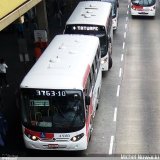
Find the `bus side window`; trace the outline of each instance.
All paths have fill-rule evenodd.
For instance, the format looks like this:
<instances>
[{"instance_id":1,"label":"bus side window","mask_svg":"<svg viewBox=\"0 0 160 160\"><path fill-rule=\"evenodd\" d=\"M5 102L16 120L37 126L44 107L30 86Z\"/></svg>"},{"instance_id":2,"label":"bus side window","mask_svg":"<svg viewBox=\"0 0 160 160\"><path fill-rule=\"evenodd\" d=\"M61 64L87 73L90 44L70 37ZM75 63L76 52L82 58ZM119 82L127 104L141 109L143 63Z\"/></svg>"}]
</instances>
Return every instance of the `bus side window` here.
<instances>
[{"instance_id":1,"label":"bus side window","mask_svg":"<svg viewBox=\"0 0 160 160\"><path fill-rule=\"evenodd\" d=\"M100 59L99 61L100 57L99 59L99 53L100 53L98 49L96 55L96 60L97 70L98 72L100 65Z\"/></svg>"},{"instance_id":2,"label":"bus side window","mask_svg":"<svg viewBox=\"0 0 160 160\"><path fill-rule=\"evenodd\" d=\"M93 64L92 63L91 72L91 83L93 87L95 83L95 73Z\"/></svg>"},{"instance_id":3,"label":"bus side window","mask_svg":"<svg viewBox=\"0 0 160 160\"><path fill-rule=\"evenodd\" d=\"M91 76L89 74L87 81L85 90L85 94L86 96L89 95L89 94L91 90L91 85L92 87L91 82Z\"/></svg>"},{"instance_id":4,"label":"bus side window","mask_svg":"<svg viewBox=\"0 0 160 160\"><path fill-rule=\"evenodd\" d=\"M94 76L96 82L97 76L97 69L96 56L95 56L93 64Z\"/></svg>"},{"instance_id":5,"label":"bus side window","mask_svg":"<svg viewBox=\"0 0 160 160\"><path fill-rule=\"evenodd\" d=\"M91 89L92 85L91 78L91 73L90 73L87 80L86 86L84 90L84 97L87 96L89 96L90 92L92 88ZM86 118L88 117L89 109L88 105L85 104Z\"/></svg>"}]
</instances>

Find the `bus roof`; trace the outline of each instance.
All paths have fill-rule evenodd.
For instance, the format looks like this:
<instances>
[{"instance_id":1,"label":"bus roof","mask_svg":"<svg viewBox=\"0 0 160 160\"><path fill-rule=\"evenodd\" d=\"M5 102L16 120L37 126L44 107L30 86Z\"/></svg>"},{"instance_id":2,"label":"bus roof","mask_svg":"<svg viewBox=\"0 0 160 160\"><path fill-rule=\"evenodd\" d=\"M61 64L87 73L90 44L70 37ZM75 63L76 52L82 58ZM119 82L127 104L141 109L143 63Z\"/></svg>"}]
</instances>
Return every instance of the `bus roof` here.
<instances>
[{"instance_id":1,"label":"bus roof","mask_svg":"<svg viewBox=\"0 0 160 160\"><path fill-rule=\"evenodd\" d=\"M73 12L66 23L66 25L77 24L82 24L95 25L106 26L108 19L105 17L109 17L110 13L111 13L112 7L111 3L107 2L95 1L81 1L74 10Z\"/></svg>"},{"instance_id":2,"label":"bus roof","mask_svg":"<svg viewBox=\"0 0 160 160\"><path fill-rule=\"evenodd\" d=\"M98 38L94 36L80 35L69 35L65 34L67 35L58 35L54 38L41 56L31 69L24 78L20 86L22 88L34 88L57 89L83 89L87 72L89 73L90 67L92 64L95 56L97 52L97 49L99 45L99 40Z\"/></svg>"}]
</instances>

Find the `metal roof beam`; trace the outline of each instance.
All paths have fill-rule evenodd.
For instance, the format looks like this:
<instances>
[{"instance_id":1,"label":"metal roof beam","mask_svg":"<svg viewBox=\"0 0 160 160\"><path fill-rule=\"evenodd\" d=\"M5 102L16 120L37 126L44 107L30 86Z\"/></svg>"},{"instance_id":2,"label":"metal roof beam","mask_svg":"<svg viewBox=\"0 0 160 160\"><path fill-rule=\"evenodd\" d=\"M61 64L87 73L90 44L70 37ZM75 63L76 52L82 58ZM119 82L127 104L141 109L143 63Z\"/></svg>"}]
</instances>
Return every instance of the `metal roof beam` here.
<instances>
[{"instance_id":1,"label":"metal roof beam","mask_svg":"<svg viewBox=\"0 0 160 160\"><path fill-rule=\"evenodd\" d=\"M9 14L0 20L0 31L2 30L13 22L20 17L29 10L35 6L40 2L43 0L31 0L29 1L28 1L23 5L18 8L14 11Z\"/></svg>"}]
</instances>

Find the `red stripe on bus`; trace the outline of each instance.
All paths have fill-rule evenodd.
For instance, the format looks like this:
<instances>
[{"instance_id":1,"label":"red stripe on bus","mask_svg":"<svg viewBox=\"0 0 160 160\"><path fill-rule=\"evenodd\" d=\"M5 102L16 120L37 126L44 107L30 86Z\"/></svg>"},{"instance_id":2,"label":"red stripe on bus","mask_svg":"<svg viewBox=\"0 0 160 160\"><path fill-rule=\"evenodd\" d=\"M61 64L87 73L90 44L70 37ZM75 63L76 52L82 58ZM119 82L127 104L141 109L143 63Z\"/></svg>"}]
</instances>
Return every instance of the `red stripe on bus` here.
<instances>
[{"instance_id":1,"label":"red stripe on bus","mask_svg":"<svg viewBox=\"0 0 160 160\"><path fill-rule=\"evenodd\" d=\"M89 115L86 120L86 132L87 140L89 140L89 126L92 116L91 118L93 111L92 98L91 96L90 101L91 103L89 107L88 105L89 109Z\"/></svg>"},{"instance_id":2,"label":"red stripe on bus","mask_svg":"<svg viewBox=\"0 0 160 160\"><path fill-rule=\"evenodd\" d=\"M90 65L88 63L88 65L83 78L83 88L85 88L85 87L89 73L90 69Z\"/></svg>"},{"instance_id":3,"label":"red stripe on bus","mask_svg":"<svg viewBox=\"0 0 160 160\"><path fill-rule=\"evenodd\" d=\"M32 136L35 136L40 139L53 139L54 138L54 134L52 133L38 132L30 130L26 128L25 129L24 133L28 135L28 134ZM42 135L43 133L44 137L42 137Z\"/></svg>"},{"instance_id":4,"label":"red stripe on bus","mask_svg":"<svg viewBox=\"0 0 160 160\"><path fill-rule=\"evenodd\" d=\"M132 5L132 8L136 10L142 10L143 8L143 6Z\"/></svg>"}]
</instances>

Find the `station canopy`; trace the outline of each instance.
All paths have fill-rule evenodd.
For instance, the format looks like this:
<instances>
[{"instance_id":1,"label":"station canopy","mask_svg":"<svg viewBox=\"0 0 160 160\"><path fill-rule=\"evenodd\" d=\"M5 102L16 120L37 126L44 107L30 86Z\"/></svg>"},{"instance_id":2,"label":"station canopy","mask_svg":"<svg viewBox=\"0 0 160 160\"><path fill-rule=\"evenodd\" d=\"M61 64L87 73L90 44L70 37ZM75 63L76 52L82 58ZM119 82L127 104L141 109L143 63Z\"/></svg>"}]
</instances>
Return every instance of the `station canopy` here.
<instances>
[{"instance_id":1,"label":"station canopy","mask_svg":"<svg viewBox=\"0 0 160 160\"><path fill-rule=\"evenodd\" d=\"M1 19L13 11L20 6L25 2L28 0L0 0L0 19Z\"/></svg>"},{"instance_id":2,"label":"station canopy","mask_svg":"<svg viewBox=\"0 0 160 160\"><path fill-rule=\"evenodd\" d=\"M14 21L20 17L29 10L43 0L0 0L0 31L6 27Z\"/></svg>"}]
</instances>

